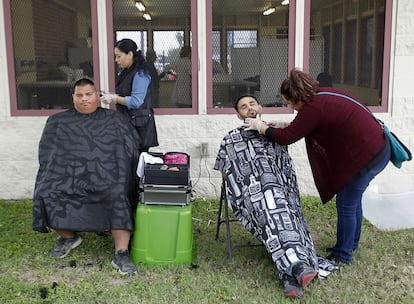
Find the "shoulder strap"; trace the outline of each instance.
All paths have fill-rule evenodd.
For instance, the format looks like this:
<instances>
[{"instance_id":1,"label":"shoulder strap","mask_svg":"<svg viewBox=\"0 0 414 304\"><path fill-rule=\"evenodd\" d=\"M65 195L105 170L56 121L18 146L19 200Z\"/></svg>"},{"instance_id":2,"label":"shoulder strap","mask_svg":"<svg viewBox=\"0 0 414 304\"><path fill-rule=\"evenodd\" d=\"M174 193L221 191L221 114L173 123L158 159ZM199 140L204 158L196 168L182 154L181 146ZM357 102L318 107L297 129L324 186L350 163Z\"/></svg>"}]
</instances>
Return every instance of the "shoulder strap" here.
<instances>
[{"instance_id":1,"label":"shoulder strap","mask_svg":"<svg viewBox=\"0 0 414 304\"><path fill-rule=\"evenodd\" d=\"M331 92L319 92L315 94L318 95L330 95L334 96L341 97L350 101L364 109L367 113L368 112L382 127L384 123L380 120L376 118L372 112L366 107L356 100L355 99L345 95L339 93Z\"/></svg>"},{"instance_id":2,"label":"shoulder strap","mask_svg":"<svg viewBox=\"0 0 414 304\"><path fill-rule=\"evenodd\" d=\"M329 92L319 92L315 94L318 95L330 95L344 98L356 104L368 112L372 115L372 113L364 106L353 98L350 97L339 93Z\"/></svg>"}]
</instances>

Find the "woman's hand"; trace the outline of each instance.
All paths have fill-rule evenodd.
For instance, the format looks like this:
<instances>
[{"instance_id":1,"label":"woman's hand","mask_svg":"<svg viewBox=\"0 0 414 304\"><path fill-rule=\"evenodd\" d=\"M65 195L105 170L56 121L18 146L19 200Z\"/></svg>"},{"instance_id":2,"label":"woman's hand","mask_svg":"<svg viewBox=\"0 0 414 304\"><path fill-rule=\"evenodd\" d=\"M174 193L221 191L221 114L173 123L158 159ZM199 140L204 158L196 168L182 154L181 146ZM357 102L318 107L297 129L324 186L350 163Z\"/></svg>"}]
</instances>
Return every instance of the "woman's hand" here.
<instances>
[{"instance_id":1,"label":"woman's hand","mask_svg":"<svg viewBox=\"0 0 414 304\"><path fill-rule=\"evenodd\" d=\"M101 103L108 105L112 103L116 104L117 102L118 95L117 94L103 93L101 97L100 98Z\"/></svg>"},{"instance_id":2,"label":"woman's hand","mask_svg":"<svg viewBox=\"0 0 414 304\"><path fill-rule=\"evenodd\" d=\"M260 134L262 126L266 124L265 122L260 119L256 118L246 118L244 121L243 127L245 127L245 130L254 130L259 132Z\"/></svg>"},{"instance_id":3,"label":"woman's hand","mask_svg":"<svg viewBox=\"0 0 414 304\"><path fill-rule=\"evenodd\" d=\"M285 122L276 120L272 120L272 121L267 122L267 126L275 128L286 128L290 124L289 122Z\"/></svg>"}]
</instances>

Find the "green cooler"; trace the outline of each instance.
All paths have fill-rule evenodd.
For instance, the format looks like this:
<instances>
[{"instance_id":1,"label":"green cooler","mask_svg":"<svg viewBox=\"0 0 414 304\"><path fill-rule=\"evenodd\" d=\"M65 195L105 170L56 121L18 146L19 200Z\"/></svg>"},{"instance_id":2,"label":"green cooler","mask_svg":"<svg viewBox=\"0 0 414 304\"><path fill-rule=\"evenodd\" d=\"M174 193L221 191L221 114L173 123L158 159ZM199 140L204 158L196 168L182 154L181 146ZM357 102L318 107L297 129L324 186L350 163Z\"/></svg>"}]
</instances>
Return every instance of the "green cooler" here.
<instances>
[{"instance_id":1,"label":"green cooler","mask_svg":"<svg viewBox=\"0 0 414 304\"><path fill-rule=\"evenodd\" d=\"M131 249L131 259L135 264L140 263L151 265L183 264L192 262L193 235L192 230L192 218L191 205L150 205L139 203L137 209L135 230L132 238Z\"/></svg>"}]
</instances>

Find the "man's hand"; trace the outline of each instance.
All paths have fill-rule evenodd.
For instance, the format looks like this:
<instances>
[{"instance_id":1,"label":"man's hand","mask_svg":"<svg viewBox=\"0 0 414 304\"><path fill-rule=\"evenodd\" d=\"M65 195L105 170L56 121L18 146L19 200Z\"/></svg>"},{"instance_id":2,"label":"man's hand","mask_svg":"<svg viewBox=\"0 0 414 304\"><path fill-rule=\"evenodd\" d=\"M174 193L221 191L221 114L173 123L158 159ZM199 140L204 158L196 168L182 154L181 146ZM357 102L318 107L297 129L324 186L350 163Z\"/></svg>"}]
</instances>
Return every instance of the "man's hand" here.
<instances>
[{"instance_id":1,"label":"man's hand","mask_svg":"<svg viewBox=\"0 0 414 304\"><path fill-rule=\"evenodd\" d=\"M243 125L245 128L245 130L255 130L259 132L260 134L261 127L266 123L261 120L262 119L254 118L246 118Z\"/></svg>"},{"instance_id":2,"label":"man's hand","mask_svg":"<svg viewBox=\"0 0 414 304\"><path fill-rule=\"evenodd\" d=\"M118 95L116 94L104 93L100 98L101 103L107 105L108 105L112 103L116 104L118 102L116 102Z\"/></svg>"}]
</instances>

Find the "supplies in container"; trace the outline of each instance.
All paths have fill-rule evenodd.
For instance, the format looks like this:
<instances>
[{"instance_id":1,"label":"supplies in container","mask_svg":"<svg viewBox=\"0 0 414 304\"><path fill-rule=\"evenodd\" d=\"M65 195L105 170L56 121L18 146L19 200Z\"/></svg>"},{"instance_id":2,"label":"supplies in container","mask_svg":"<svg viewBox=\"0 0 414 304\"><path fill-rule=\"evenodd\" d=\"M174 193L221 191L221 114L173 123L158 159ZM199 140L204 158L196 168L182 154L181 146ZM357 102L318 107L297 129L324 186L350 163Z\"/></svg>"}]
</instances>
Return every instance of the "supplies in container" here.
<instances>
[{"instance_id":1,"label":"supplies in container","mask_svg":"<svg viewBox=\"0 0 414 304\"><path fill-rule=\"evenodd\" d=\"M189 173L189 164L190 158L188 154L181 152L169 152L164 154L150 155L156 159L149 157L143 157L144 160L153 160L153 162L146 162L141 165L143 172L140 184L142 192L142 202L145 204L178 205L186 205L190 203L191 183Z\"/></svg>"}]
</instances>

